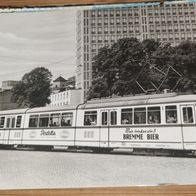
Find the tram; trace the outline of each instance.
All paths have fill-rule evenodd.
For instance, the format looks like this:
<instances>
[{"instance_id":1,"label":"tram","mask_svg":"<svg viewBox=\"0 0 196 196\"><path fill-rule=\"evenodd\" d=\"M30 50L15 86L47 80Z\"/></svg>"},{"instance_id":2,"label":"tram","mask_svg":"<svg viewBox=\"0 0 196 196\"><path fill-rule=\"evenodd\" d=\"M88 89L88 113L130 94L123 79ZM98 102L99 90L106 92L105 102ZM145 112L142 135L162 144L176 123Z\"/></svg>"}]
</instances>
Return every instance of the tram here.
<instances>
[{"instance_id":1,"label":"tram","mask_svg":"<svg viewBox=\"0 0 196 196\"><path fill-rule=\"evenodd\" d=\"M196 95L192 94L186 95L179 95L175 93L168 93L166 94L142 95L125 97L109 98L92 100L82 104L76 105L55 106L35 108L19 109L14 110L0 111L0 147L6 147L28 146L53 148L55 146L64 146L68 148L87 149L91 149L95 151L111 151L115 149L130 149L137 150L137 149L174 151L183 152L196 152Z\"/></svg>"}]
</instances>

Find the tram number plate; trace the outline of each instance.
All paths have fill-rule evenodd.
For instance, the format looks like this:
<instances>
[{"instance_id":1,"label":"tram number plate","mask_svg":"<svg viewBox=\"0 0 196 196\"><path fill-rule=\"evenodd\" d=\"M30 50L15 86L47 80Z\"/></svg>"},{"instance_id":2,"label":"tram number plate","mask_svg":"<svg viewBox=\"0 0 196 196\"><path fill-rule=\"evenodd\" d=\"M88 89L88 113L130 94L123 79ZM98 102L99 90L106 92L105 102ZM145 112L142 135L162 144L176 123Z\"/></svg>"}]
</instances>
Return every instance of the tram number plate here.
<instances>
[{"instance_id":1,"label":"tram number plate","mask_svg":"<svg viewBox=\"0 0 196 196\"><path fill-rule=\"evenodd\" d=\"M92 131L85 131L84 134L84 138L93 138L94 136L94 132Z\"/></svg>"},{"instance_id":2,"label":"tram number plate","mask_svg":"<svg viewBox=\"0 0 196 196\"><path fill-rule=\"evenodd\" d=\"M15 138L20 137L20 132L15 132L14 135Z\"/></svg>"}]
</instances>

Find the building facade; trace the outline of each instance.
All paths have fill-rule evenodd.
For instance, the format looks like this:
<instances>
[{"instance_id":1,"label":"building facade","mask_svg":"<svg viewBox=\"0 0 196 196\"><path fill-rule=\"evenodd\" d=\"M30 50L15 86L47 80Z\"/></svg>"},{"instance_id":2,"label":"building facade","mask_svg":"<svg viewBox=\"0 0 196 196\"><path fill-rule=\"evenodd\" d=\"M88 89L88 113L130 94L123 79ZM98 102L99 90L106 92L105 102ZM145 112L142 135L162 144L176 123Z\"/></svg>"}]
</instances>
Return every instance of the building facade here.
<instances>
[{"instance_id":1,"label":"building facade","mask_svg":"<svg viewBox=\"0 0 196 196\"><path fill-rule=\"evenodd\" d=\"M60 106L67 105L78 104L82 103L82 96L81 91L83 90L79 89L72 89L70 90L63 91L61 92L57 92L50 95L50 99L51 103L50 102L49 106Z\"/></svg>"},{"instance_id":2,"label":"building facade","mask_svg":"<svg viewBox=\"0 0 196 196\"><path fill-rule=\"evenodd\" d=\"M52 90L52 92L56 91L55 92L63 91L71 89L75 89L75 85L76 81L75 76L73 76L67 79L65 79L61 76L58 77L58 78L53 81Z\"/></svg>"},{"instance_id":3,"label":"building facade","mask_svg":"<svg viewBox=\"0 0 196 196\"><path fill-rule=\"evenodd\" d=\"M52 90L58 90L63 89L67 86L66 85L67 80L60 76L58 78L53 81Z\"/></svg>"},{"instance_id":4,"label":"building facade","mask_svg":"<svg viewBox=\"0 0 196 196\"><path fill-rule=\"evenodd\" d=\"M9 80L5 80L7 81L2 81L2 90L10 90L20 81Z\"/></svg>"},{"instance_id":5,"label":"building facade","mask_svg":"<svg viewBox=\"0 0 196 196\"><path fill-rule=\"evenodd\" d=\"M83 97L85 98L92 81L92 71L93 57L98 53L98 49L106 45L111 45L119 39L127 37L134 37L140 40L150 39L154 39L161 42L168 42L174 45L176 45L182 41L187 40L196 41L196 3L178 2L167 2L160 6L156 3L146 6L141 6L133 7L99 9L78 11L77 16L77 56L76 87L82 89Z\"/></svg>"},{"instance_id":6,"label":"building facade","mask_svg":"<svg viewBox=\"0 0 196 196\"><path fill-rule=\"evenodd\" d=\"M8 110L13 109L20 108L23 106L19 107L16 103L12 102L12 89L18 82L19 81L8 80L6 81L2 81L2 88L0 90L0 110Z\"/></svg>"}]
</instances>

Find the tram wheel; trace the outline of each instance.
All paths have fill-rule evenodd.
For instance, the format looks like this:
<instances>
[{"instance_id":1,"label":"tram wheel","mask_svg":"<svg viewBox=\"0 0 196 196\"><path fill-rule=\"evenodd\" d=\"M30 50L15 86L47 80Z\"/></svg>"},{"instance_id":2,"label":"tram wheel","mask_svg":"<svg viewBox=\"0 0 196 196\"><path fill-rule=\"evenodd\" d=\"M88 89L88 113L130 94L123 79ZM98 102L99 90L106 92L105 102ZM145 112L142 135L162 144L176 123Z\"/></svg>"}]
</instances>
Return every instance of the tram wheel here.
<instances>
[{"instance_id":1,"label":"tram wheel","mask_svg":"<svg viewBox=\"0 0 196 196\"><path fill-rule=\"evenodd\" d=\"M53 148L53 146L48 146L42 145L44 146L40 145L38 146L34 146L34 149L38 151L51 151Z\"/></svg>"},{"instance_id":2,"label":"tram wheel","mask_svg":"<svg viewBox=\"0 0 196 196\"><path fill-rule=\"evenodd\" d=\"M96 153L112 153L110 152L114 149L108 148L104 148L96 147L98 148L93 148L93 152Z\"/></svg>"}]
</instances>

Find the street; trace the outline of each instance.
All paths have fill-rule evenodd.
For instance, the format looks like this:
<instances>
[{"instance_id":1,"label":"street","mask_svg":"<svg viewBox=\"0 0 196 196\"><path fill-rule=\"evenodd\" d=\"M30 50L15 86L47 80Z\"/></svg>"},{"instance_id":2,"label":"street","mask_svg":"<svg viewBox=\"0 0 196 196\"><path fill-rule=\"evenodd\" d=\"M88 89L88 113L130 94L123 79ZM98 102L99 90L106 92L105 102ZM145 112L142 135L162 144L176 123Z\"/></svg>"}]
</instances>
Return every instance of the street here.
<instances>
[{"instance_id":1,"label":"street","mask_svg":"<svg viewBox=\"0 0 196 196\"><path fill-rule=\"evenodd\" d=\"M185 158L146 156L138 156L122 154L106 154L80 153L57 151L51 152L37 151L5 150L0 150L0 189L44 188L58 188L81 187L88 187L119 186L147 185L180 184L192 184L196 183L196 158Z\"/></svg>"}]
</instances>

